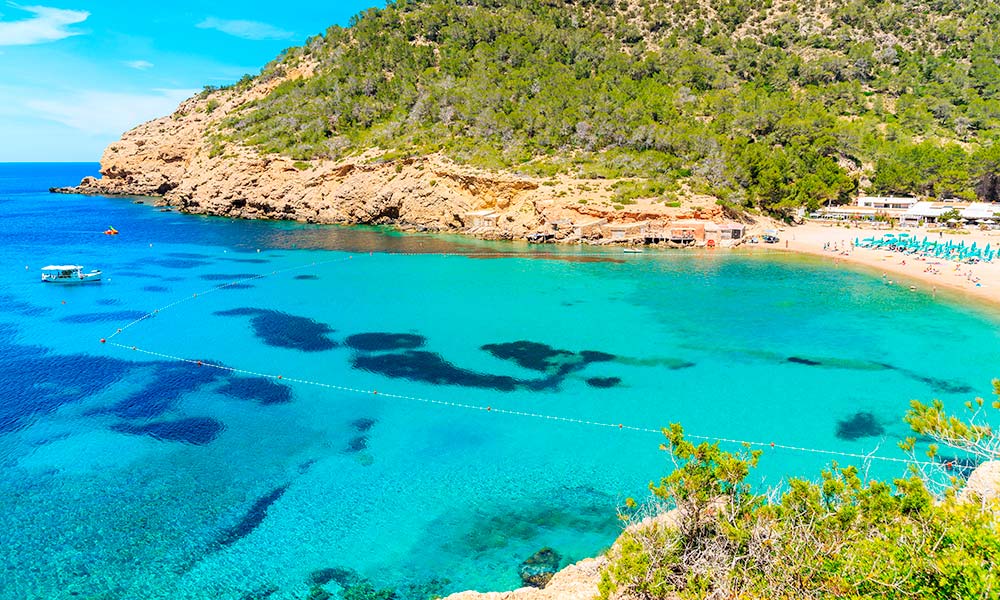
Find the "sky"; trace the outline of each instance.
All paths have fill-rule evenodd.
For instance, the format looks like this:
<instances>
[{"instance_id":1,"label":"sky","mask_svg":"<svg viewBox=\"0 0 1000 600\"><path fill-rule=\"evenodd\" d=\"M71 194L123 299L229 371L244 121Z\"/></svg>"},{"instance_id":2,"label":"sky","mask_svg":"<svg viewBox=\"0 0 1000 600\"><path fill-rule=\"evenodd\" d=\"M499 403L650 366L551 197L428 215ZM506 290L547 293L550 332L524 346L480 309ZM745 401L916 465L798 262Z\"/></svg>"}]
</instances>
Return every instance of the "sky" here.
<instances>
[{"instance_id":1,"label":"sky","mask_svg":"<svg viewBox=\"0 0 1000 600\"><path fill-rule=\"evenodd\" d=\"M98 161L105 147L127 130L147 120L168 114L183 100L208 85L232 84L245 74L255 74L285 48L298 45L334 24L347 25L350 17L371 6L384 6L384 0L298 0L291 5L245 0L143 2L108 0L75 0L32 5L0 0L0 162L41 161Z\"/></svg>"}]
</instances>

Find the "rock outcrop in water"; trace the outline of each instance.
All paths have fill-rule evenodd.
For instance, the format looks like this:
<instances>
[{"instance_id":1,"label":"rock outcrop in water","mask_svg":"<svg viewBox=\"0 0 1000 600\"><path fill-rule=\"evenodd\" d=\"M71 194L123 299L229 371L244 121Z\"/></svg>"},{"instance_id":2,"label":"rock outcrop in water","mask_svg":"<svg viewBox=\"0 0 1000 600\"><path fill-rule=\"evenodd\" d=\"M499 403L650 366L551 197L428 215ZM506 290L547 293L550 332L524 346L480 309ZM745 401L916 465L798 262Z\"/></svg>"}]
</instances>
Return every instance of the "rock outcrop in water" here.
<instances>
[{"instance_id":1,"label":"rock outcrop in water","mask_svg":"<svg viewBox=\"0 0 1000 600\"><path fill-rule=\"evenodd\" d=\"M620 209L594 202L612 197L615 180L576 179L564 177L542 179L457 165L438 154L386 161L377 150L339 161L326 160L298 161L284 156L262 154L253 148L221 139L222 120L243 105L263 97L282 81L311 77L314 67L304 64L277 78L195 96L183 102L173 114L137 126L107 148L101 159L101 178L85 177L77 187L53 188L52 192L103 195L154 196L184 212L237 218L293 220L306 223L392 225L408 231L458 231L493 239L523 239L543 231L550 241L581 239L596 241L610 235L607 225L653 221L664 224L679 219L725 220L722 209L709 196L680 208L641 199ZM582 231L573 227L590 223ZM604 220L604 227L593 224Z\"/></svg>"}]
</instances>

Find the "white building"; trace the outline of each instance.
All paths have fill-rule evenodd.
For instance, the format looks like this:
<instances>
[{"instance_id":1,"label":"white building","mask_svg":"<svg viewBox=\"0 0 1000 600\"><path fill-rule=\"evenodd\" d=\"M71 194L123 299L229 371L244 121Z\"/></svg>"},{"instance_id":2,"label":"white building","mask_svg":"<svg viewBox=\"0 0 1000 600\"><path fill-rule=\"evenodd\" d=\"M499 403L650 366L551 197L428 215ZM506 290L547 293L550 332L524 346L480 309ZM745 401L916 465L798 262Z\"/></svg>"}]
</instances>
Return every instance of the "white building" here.
<instances>
[{"instance_id":1,"label":"white building","mask_svg":"<svg viewBox=\"0 0 1000 600\"><path fill-rule=\"evenodd\" d=\"M857 199L856 206L861 207L867 207L875 209L894 210L906 210L910 208L919 201L917 198L905 197L888 197L866 196L862 196Z\"/></svg>"},{"instance_id":2,"label":"white building","mask_svg":"<svg viewBox=\"0 0 1000 600\"><path fill-rule=\"evenodd\" d=\"M959 214L959 219L971 222L980 222L1000 219L1000 204L976 202L958 202L951 200L942 202L926 201L917 202L900 216L899 223L903 226L917 226L917 225L938 223L941 215L952 210L957 210Z\"/></svg>"},{"instance_id":3,"label":"white building","mask_svg":"<svg viewBox=\"0 0 1000 600\"><path fill-rule=\"evenodd\" d=\"M848 205L824 207L810 215L811 217L832 220L863 220L872 221L880 217L891 219L898 219L908 210L918 203L918 198L902 197L892 197L860 196L854 204Z\"/></svg>"}]
</instances>

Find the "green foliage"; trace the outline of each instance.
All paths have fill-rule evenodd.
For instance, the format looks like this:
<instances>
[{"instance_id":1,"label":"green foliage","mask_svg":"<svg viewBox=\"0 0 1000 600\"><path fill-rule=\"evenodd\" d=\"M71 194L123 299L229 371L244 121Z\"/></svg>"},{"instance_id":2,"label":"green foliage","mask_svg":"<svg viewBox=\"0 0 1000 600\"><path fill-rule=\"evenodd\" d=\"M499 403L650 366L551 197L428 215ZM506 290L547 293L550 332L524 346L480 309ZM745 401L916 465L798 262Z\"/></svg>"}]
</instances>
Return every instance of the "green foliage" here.
<instances>
[{"instance_id":1,"label":"green foliage","mask_svg":"<svg viewBox=\"0 0 1000 600\"><path fill-rule=\"evenodd\" d=\"M438 150L458 162L546 177L562 172L584 177L688 182L692 189L716 196L732 208L759 209L786 216L793 208L845 202L855 193L865 165L874 165L874 191L1000 199L1000 146L995 144L1000 118L1000 11L995 3L942 0L805 0L775 8L770 1L708 0L712 10L693 0L656 0L641 3L604 0L399 0L357 15L348 28L332 27L266 66L257 81L284 77L290 67L307 60L317 64L313 77L282 82L270 94L233 112L226 121L229 138L299 159L339 158L375 147L417 154Z\"/></svg>"},{"instance_id":2,"label":"green foliage","mask_svg":"<svg viewBox=\"0 0 1000 600\"><path fill-rule=\"evenodd\" d=\"M997 398L988 405L983 398L978 397L974 400L965 403L966 417L962 418L948 413L940 400L933 400L929 405L916 400L911 401L910 409L903 418L917 434L931 437L940 443L960 452L973 455L982 460L1000 460L1000 439L996 435L988 413L990 408L1000 413L1000 380L993 380L994 393ZM904 451L913 451L916 442L915 438L909 438L900 444ZM927 454L933 458L937 453L937 445L932 445Z\"/></svg>"},{"instance_id":3,"label":"green foliage","mask_svg":"<svg viewBox=\"0 0 1000 600\"><path fill-rule=\"evenodd\" d=\"M599 585L600 598L624 597L645 599L724 597L758 599L783 598L1000 598L1000 575L994 567L1000 560L1000 505L959 504L953 496L936 503L922 480L912 473L891 483L863 481L856 467L833 465L815 482L793 478L777 501L766 502L751 492L746 479L761 454L745 449L737 453L724 452L717 444L694 444L684 439L682 428L676 424L664 431L676 469L651 488L657 500L666 501L674 510L660 518L629 527L609 554L610 560ZM912 421L928 433L957 428L955 421L941 418L940 409L923 407ZM642 516L641 507L629 500L629 513Z\"/></svg>"}]
</instances>

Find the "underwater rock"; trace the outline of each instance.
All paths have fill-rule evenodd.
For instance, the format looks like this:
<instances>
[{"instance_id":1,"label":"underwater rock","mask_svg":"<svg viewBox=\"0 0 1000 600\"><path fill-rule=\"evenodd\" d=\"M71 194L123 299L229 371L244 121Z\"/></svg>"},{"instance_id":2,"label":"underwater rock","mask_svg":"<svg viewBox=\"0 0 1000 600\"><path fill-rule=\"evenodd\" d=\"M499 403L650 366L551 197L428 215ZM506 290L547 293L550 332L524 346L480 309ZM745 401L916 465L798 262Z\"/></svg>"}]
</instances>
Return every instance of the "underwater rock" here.
<instances>
[{"instance_id":1,"label":"underwater rock","mask_svg":"<svg viewBox=\"0 0 1000 600\"><path fill-rule=\"evenodd\" d=\"M485 388L501 391L514 391L518 386L519 381L511 377L480 373L460 368L445 360L438 354L425 351L411 350L399 353L372 355L361 355L353 358L353 368L380 374L389 377L418 381L440 385L456 385L468 387Z\"/></svg>"},{"instance_id":2,"label":"underwater rock","mask_svg":"<svg viewBox=\"0 0 1000 600\"><path fill-rule=\"evenodd\" d=\"M332 598L332 594L323 588L319 586L312 586L307 597L307 600L328 600Z\"/></svg>"},{"instance_id":3,"label":"underwater rock","mask_svg":"<svg viewBox=\"0 0 1000 600\"><path fill-rule=\"evenodd\" d=\"M167 287L154 285L144 286L141 290L147 292L168 292L169 290Z\"/></svg>"},{"instance_id":4,"label":"underwater rock","mask_svg":"<svg viewBox=\"0 0 1000 600\"><path fill-rule=\"evenodd\" d=\"M126 310L124 311L96 312L68 315L60 318L60 322L74 324L82 324L106 322L129 322L134 321L146 315L142 311Z\"/></svg>"},{"instance_id":5,"label":"underwater rock","mask_svg":"<svg viewBox=\"0 0 1000 600\"><path fill-rule=\"evenodd\" d=\"M245 283L231 283L220 286L218 289L225 290L239 290L254 289L255 286Z\"/></svg>"},{"instance_id":6,"label":"underwater rock","mask_svg":"<svg viewBox=\"0 0 1000 600\"><path fill-rule=\"evenodd\" d=\"M885 434L885 429L871 412L861 411L856 413L848 419L838 421L836 431L836 437L843 440L852 441L867 437L877 437Z\"/></svg>"},{"instance_id":7,"label":"underwater rock","mask_svg":"<svg viewBox=\"0 0 1000 600\"><path fill-rule=\"evenodd\" d=\"M791 356L786 359L787 362L791 363L804 365L809 366L818 366L822 364L821 362L810 359L805 358L796 356Z\"/></svg>"},{"instance_id":8,"label":"underwater rock","mask_svg":"<svg viewBox=\"0 0 1000 600\"><path fill-rule=\"evenodd\" d=\"M586 383L592 387L597 388L609 388L617 386L621 383L621 379L617 377L594 377L586 379Z\"/></svg>"},{"instance_id":9,"label":"underwater rock","mask_svg":"<svg viewBox=\"0 0 1000 600\"><path fill-rule=\"evenodd\" d=\"M502 360L511 360L523 368L548 373L548 377L540 381L526 382L525 385L528 389L537 390L557 388L568 374L581 370L592 362L606 362L616 359L615 355L603 352L586 350L578 353L552 347L546 344L524 340L512 342L482 345L481 349Z\"/></svg>"},{"instance_id":10,"label":"underwater rock","mask_svg":"<svg viewBox=\"0 0 1000 600\"><path fill-rule=\"evenodd\" d=\"M218 369L198 366L187 362L165 362L147 363L154 371L151 377L145 378L145 387L135 392L113 405L108 411L123 419L149 419L158 417L174 407L182 395L198 390L202 386L216 381L222 375ZM208 364L220 364L210 360L202 360Z\"/></svg>"},{"instance_id":11,"label":"underwater rock","mask_svg":"<svg viewBox=\"0 0 1000 600\"><path fill-rule=\"evenodd\" d=\"M341 567L335 567L316 570L311 573L308 580L314 590L323 588L318 587L333 581L341 587L341 597L345 600L394 600L397 596L395 591L387 588L383 589L376 588L370 580L362 576L352 569Z\"/></svg>"},{"instance_id":12,"label":"underwater rock","mask_svg":"<svg viewBox=\"0 0 1000 600\"><path fill-rule=\"evenodd\" d=\"M258 377L233 377L218 390L222 394L239 399L253 401L261 405L283 404L291 401L291 389L287 386L276 383L269 379Z\"/></svg>"},{"instance_id":13,"label":"underwater rock","mask_svg":"<svg viewBox=\"0 0 1000 600\"><path fill-rule=\"evenodd\" d=\"M345 341L345 345L355 350L367 352L402 350L413 349L423 346L426 340L423 336L406 333L369 332L349 336Z\"/></svg>"},{"instance_id":14,"label":"underwater rock","mask_svg":"<svg viewBox=\"0 0 1000 600\"><path fill-rule=\"evenodd\" d=\"M601 362L607 362L615 360L616 356L612 354L600 351L584 350L579 353L579 355L586 363Z\"/></svg>"},{"instance_id":15,"label":"underwater rock","mask_svg":"<svg viewBox=\"0 0 1000 600\"><path fill-rule=\"evenodd\" d=\"M518 572L523 583L527 586L539 588L543 588L559 570L562 556L550 547L544 547L528 558L519 565Z\"/></svg>"},{"instance_id":16,"label":"underwater rock","mask_svg":"<svg viewBox=\"0 0 1000 600\"><path fill-rule=\"evenodd\" d=\"M251 325L256 336L266 344L271 346L294 349L306 352L315 352L329 350L337 347L338 343L326 337L334 331L327 325L308 318L268 309L250 308L240 308L214 312L218 316L251 316Z\"/></svg>"},{"instance_id":17,"label":"underwater rock","mask_svg":"<svg viewBox=\"0 0 1000 600\"><path fill-rule=\"evenodd\" d=\"M350 440L344 450L344 452L351 453L357 453L366 450L368 446L368 437L363 435L361 436L356 436Z\"/></svg>"},{"instance_id":18,"label":"underwater rock","mask_svg":"<svg viewBox=\"0 0 1000 600\"><path fill-rule=\"evenodd\" d=\"M523 368L544 372L548 372L570 359L576 357L575 353L565 350L556 349L546 344L524 340L512 342L482 345L481 349L488 352L497 358L504 360L511 360Z\"/></svg>"},{"instance_id":19,"label":"underwater rock","mask_svg":"<svg viewBox=\"0 0 1000 600\"><path fill-rule=\"evenodd\" d=\"M241 596L241 600L266 600L279 591L276 586L269 584L250 591Z\"/></svg>"},{"instance_id":20,"label":"underwater rock","mask_svg":"<svg viewBox=\"0 0 1000 600\"><path fill-rule=\"evenodd\" d=\"M334 567L330 568L324 568L313 571L308 578L309 583L316 585L323 585L332 581L342 586L346 586L361 579L360 575L352 569L341 567Z\"/></svg>"},{"instance_id":21,"label":"underwater rock","mask_svg":"<svg viewBox=\"0 0 1000 600\"><path fill-rule=\"evenodd\" d=\"M237 524L223 531L215 542L220 546L228 546L248 535L260 525L266 517L269 509L288 489L289 483L276 488L258 499L254 503L247 511Z\"/></svg>"},{"instance_id":22,"label":"underwater rock","mask_svg":"<svg viewBox=\"0 0 1000 600\"><path fill-rule=\"evenodd\" d=\"M190 269L198 267L211 265L211 263L204 260L179 258L155 258L148 261L150 262L166 268L179 269Z\"/></svg>"},{"instance_id":23,"label":"underwater rock","mask_svg":"<svg viewBox=\"0 0 1000 600\"><path fill-rule=\"evenodd\" d=\"M232 282L249 279L257 278L261 276L260 274L248 273L235 273L231 274L205 274L200 276L200 279L208 281L213 281Z\"/></svg>"},{"instance_id":24,"label":"underwater rock","mask_svg":"<svg viewBox=\"0 0 1000 600\"><path fill-rule=\"evenodd\" d=\"M259 258L227 258L228 261L233 262L248 264L267 264L270 260Z\"/></svg>"},{"instance_id":25,"label":"underwater rock","mask_svg":"<svg viewBox=\"0 0 1000 600\"><path fill-rule=\"evenodd\" d=\"M114 431L131 435L145 435L161 441L173 441L196 445L205 445L214 440L225 427L222 423L214 419L203 417L191 417L177 420L155 422L143 425L135 425L127 423L121 423L110 426Z\"/></svg>"},{"instance_id":26,"label":"underwater rock","mask_svg":"<svg viewBox=\"0 0 1000 600\"><path fill-rule=\"evenodd\" d=\"M356 431L364 433L369 431L378 422L374 419L370 418L360 418L351 422L351 425Z\"/></svg>"},{"instance_id":27,"label":"underwater rock","mask_svg":"<svg viewBox=\"0 0 1000 600\"><path fill-rule=\"evenodd\" d=\"M304 274L302 275L298 275L293 277L293 279L298 280L319 280L319 277L315 275L308 274Z\"/></svg>"}]
</instances>

